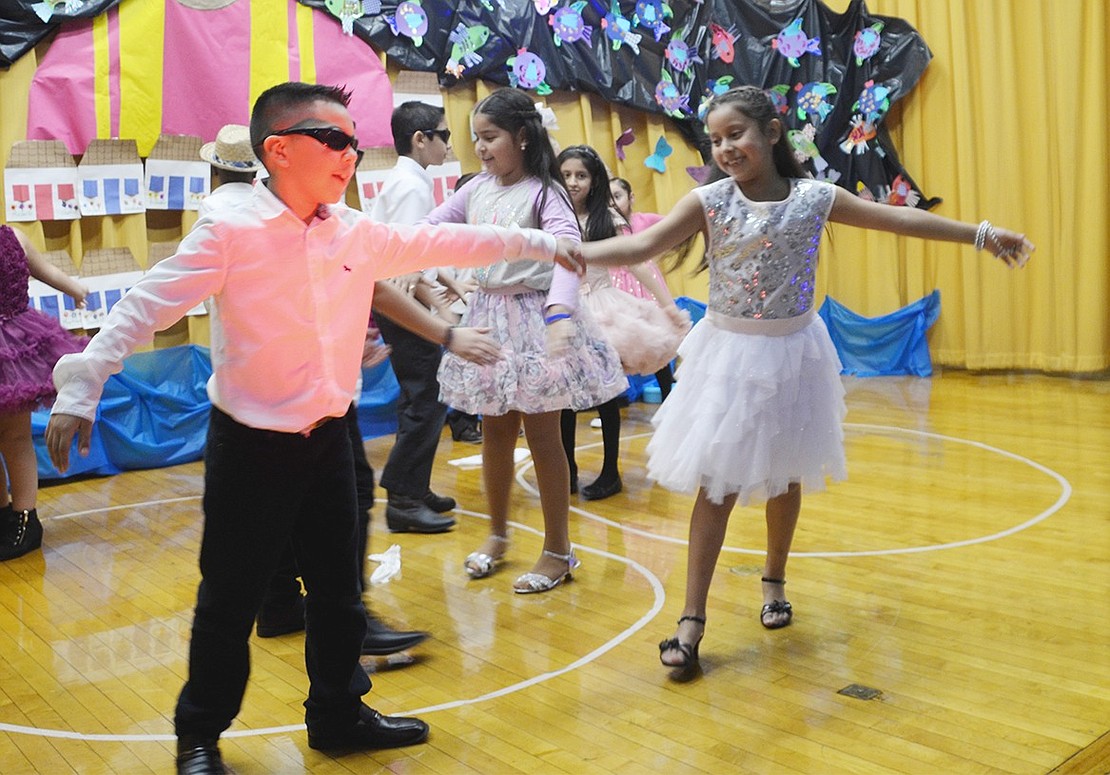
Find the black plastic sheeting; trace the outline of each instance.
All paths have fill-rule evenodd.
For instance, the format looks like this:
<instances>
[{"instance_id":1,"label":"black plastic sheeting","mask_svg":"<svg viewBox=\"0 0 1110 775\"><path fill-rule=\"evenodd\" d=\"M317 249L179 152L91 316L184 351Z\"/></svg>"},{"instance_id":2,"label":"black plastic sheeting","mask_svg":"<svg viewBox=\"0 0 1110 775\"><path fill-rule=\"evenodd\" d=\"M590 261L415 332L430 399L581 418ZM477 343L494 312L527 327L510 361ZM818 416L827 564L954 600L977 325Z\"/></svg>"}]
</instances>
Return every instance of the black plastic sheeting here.
<instances>
[{"instance_id":1,"label":"black plastic sheeting","mask_svg":"<svg viewBox=\"0 0 1110 775\"><path fill-rule=\"evenodd\" d=\"M713 91L743 84L759 85L782 98L782 118L797 145L809 150L807 165L814 173L867 197L927 207L939 201L925 198L900 162L883 120L892 105L914 89L932 55L918 32L900 18L870 15L863 0L853 0L844 13L836 13L817 0L622 0L416 0L297 0L330 15L346 6L364 14L344 21L355 35L406 69L435 72L445 88L473 78L531 89L539 99L549 90L595 92L608 101L644 111L671 116L682 133L698 145L708 162L708 143L697 110ZM56 3L50 23L43 22L33 9L42 0L9 2L0 23L0 64L9 65L65 19L96 17L122 0L84 0L67 13L63 0ZM571 27L561 27L563 40L557 45L553 19L573 22L576 10L591 34L576 39ZM799 108L799 98L814 100L811 113ZM535 56L546 73L538 81Z\"/></svg>"}]
</instances>

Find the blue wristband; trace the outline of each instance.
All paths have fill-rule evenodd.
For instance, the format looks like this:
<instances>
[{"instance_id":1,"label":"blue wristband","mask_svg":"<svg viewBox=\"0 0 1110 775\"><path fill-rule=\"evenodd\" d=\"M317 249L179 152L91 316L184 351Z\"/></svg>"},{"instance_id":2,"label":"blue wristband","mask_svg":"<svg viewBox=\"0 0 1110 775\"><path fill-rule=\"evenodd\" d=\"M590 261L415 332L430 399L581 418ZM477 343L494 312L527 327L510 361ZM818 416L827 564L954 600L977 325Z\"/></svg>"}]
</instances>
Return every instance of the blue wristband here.
<instances>
[{"instance_id":1,"label":"blue wristband","mask_svg":"<svg viewBox=\"0 0 1110 775\"><path fill-rule=\"evenodd\" d=\"M561 320L569 319L573 316L568 313L558 313L545 317L545 324L550 325Z\"/></svg>"}]
</instances>

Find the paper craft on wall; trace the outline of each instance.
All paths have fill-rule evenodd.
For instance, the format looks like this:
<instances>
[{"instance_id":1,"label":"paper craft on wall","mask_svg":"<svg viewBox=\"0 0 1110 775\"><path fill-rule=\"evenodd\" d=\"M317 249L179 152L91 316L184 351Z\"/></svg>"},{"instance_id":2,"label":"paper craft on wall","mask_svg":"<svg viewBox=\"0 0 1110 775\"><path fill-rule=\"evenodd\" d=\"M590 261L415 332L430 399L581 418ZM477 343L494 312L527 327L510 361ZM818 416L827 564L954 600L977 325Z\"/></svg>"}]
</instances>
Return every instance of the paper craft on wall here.
<instances>
[{"instance_id":1,"label":"paper craft on wall","mask_svg":"<svg viewBox=\"0 0 1110 775\"><path fill-rule=\"evenodd\" d=\"M673 148L663 135L657 139L655 152L644 160L645 166L660 173L666 173L666 158L673 153Z\"/></svg>"},{"instance_id":2,"label":"paper craft on wall","mask_svg":"<svg viewBox=\"0 0 1110 775\"><path fill-rule=\"evenodd\" d=\"M56 319L62 327L68 330L82 329L82 315L73 298L42 282L31 278L28 283L29 306ZM69 277L77 278L79 273L67 251L58 249L57 251L42 251L41 256Z\"/></svg>"},{"instance_id":3,"label":"paper craft on wall","mask_svg":"<svg viewBox=\"0 0 1110 775\"><path fill-rule=\"evenodd\" d=\"M443 108L444 102L443 95L436 74L429 72L422 72L406 70L398 73L393 86L393 104L395 108L406 102L413 101L418 101Z\"/></svg>"},{"instance_id":4,"label":"paper craft on wall","mask_svg":"<svg viewBox=\"0 0 1110 775\"><path fill-rule=\"evenodd\" d=\"M60 141L19 141L13 145L4 174L6 217L9 222L72 220L81 218L77 198L77 169L72 157Z\"/></svg>"},{"instance_id":5,"label":"paper craft on wall","mask_svg":"<svg viewBox=\"0 0 1110 775\"><path fill-rule=\"evenodd\" d=\"M78 168L79 204L82 215L110 215L139 213L145 211L145 198L142 184L144 173L134 140L91 140Z\"/></svg>"},{"instance_id":6,"label":"paper craft on wall","mask_svg":"<svg viewBox=\"0 0 1110 775\"><path fill-rule=\"evenodd\" d=\"M160 135L146 162L146 203L148 208L164 210L198 210L201 202L210 192L211 171L209 164L199 157L202 138L190 135Z\"/></svg>"},{"instance_id":7,"label":"paper craft on wall","mask_svg":"<svg viewBox=\"0 0 1110 775\"><path fill-rule=\"evenodd\" d=\"M87 251L82 258L80 275L82 282L89 290L84 310L79 310L81 317L80 328L89 329L100 328L111 309L134 284L141 278L143 273L127 247L94 249Z\"/></svg>"},{"instance_id":8,"label":"paper craft on wall","mask_svg":"<svg viewBox=\"0 0 1110 775\"><path fill-rule=\"evenodd\" d=\"M374 198L379 195L384 185L397 161L398 156L393 147L387 148L372 148L367 150L356 172L355 178L357 191L362 212L369 214L372 210Z\"/></svg>"},{"instance_id":9,"label":"paper craft on wall","mask_svg":"<svg viewBox=\"0 0 1110 775\"><path fill-rule=\"evenodd\" d=\"M433 177L433 194L436 206L442 204L453 192L458 180L462 173L461 164L452 151L448 155L443 164L428 167L427 172Z\"/></svg>"}]
</instances>

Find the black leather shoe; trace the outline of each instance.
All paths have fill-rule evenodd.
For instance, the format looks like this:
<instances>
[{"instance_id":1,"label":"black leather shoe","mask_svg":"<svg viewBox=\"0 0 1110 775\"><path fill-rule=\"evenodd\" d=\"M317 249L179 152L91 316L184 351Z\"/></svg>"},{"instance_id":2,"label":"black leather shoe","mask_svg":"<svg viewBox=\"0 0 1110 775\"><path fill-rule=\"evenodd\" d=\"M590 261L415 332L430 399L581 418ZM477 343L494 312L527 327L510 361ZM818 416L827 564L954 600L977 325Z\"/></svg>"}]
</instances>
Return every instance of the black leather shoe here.
<instances>
[{"instance_id":1,"label":"black leather shoe","mask_svg":"<svg viewBox=\"0 0 1110 775\"><path fill-rule=\"evenodd\" d=\"M430 490L423 497L424 504L437 513L443 513L455 509L457 505L456 501L453 497L439 495Z\"/></svg>"},{"instance_id":2,"label":"black leather shoe","mask_svg":"<svg viewBox=\"0 0 1110 775\"><path fill-rule=\"evenodd\" d=\"M179 738L177 745L176 770L177 775L223 775L226 771L217 744L217 739L186 735Z\"/></svg>"},{"instance_id":3,"label":"black leather shoe","mask_svg":"<svg viewBox=\"0 0 1110 775\"><path fill-rule=\"evenodd\" d=\"M482 443L482 432L475 427L470 426L457 431L452 430L452 437L454 441L478 444Z\"/></svg>"},{"instance_id":4,"label":"black leather shoe","mask_svg":"<svg viewBox=\"0 0 1110 775\"><path fill-rule=\"evenodd\" d=\"M591 484L581 488L581 495L584 500L598 500L607 498L622 492L622 482L619 476L614 479L609 481L601 481L600 479Z\"/></svg>"},{"instance_id":5,"label":"black leather shoe","mask_svg":"<svg viewBox=\"0 0 1110 775\"><path fill-rule=\"evenodd\" d=\"M386 511L386 521L390 532L441 533L449 530L457 523L454 518L439 515L420 499L397 496L391 496Z\"/></svg>"},{"instance_id":6,"label":"black leather shoe","mask_svg":"<svg viewBox=\"0 0 1110 775\"><path fill-rule=\"evenodd\" d=\"M42 542L43 530L35 509L16 511L10 505L0 511L0 561L10 560L24 555L39 548Z\"/></svg>"},{"instance_id":7,"label":"black leather shoe","mask_svg":"<svg viewBox=\"0 0 1110 775\"><path fill-rule=\"evenodd\" d=\"M367 611L367 631L363 641L361 653L364 655L385 656L407 650L420 644L429 637L429 633L420 631L396 631Z\"/></svg>"},{"instance_id":8,"label":"black leather shoe","mask_svg":"<svg viewBox=\"0 0 1110 775\"><path fill-rule=\"evenodd\" d=\"M360 719L355 725L341 730L308 728L308 747L319 750L340 749L380 749L400 747L420 743L427 738L429 729L426 723L416 718L408 717L387 717L364 705L360 709Z\"/></svg>"},{"instance_id":9,"label":"black leather shoe","mask_svg":"<svg viewBox=\"0 0 1110 775\"><path fill-rule=\"evenodd\" d=\"M272 604L264 604L258 613L256 629L258 636L262 638L271 638L305 630L305 612L303 596L299 595L291 604L279 606Z\"/></svg>"}]
</instances>

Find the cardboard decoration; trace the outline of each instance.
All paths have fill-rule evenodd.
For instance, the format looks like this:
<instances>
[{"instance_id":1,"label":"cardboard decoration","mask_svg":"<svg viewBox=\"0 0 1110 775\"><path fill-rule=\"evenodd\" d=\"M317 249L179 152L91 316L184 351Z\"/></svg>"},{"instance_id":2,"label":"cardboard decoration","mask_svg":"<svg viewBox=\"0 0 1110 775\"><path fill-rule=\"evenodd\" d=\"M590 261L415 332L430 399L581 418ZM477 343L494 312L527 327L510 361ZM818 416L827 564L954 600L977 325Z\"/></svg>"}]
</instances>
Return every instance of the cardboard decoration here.
<instances>
[{"instance_id":1,"label":"cardboard decoration","mask_svg":"<svg viewBox=\"0 0 1110 775\"><path fill-rule=\"evenodd\" d=\"M406 70L398 72L393 87L393 106L396 107L408 101L419 101L440 107L444 107L444 100L436 74L431 72L422 72Z\"/></svg>"},{"instance_id":2,"label":"cardboard decoration","mask_svg":"<svg viewBox=\"0 0 1110 775\"><path fill-rule=\"evenodd\" d=\"M209 195L211 184L211 166L198 155L203 142L200 137L189 135L170 135L162 134L158 139L147 160L146 169L146 187L147 207L151 209L172 210L198 210L201 202Z\"/></svg>"},{"instance_id":3,"label":"cardboard decoration","mask_svg":"<svg viewBox=\"0 0 1110 775\"><path fill-rule=\"evenodd\" d=\"M83 283L89 290L84 311L79 309L82 319L81 328L89 329L100 328L112 307L143 275L142 269L136 262L130 250L126 247L94 249L86 252L82 259L80 276Z\"/></svg>"},{"instance_id":4,"label":"cardboard decoration","mask_svg":"<svg viewBox=\"0 0 1110 775\"><path fill-rule=\"evenodd\" d=\"M372 148L367 150L356 171L355 180L362 212L369 214L372 210L374 198L380 193L398 159L398 155L392 147L386 148Z\"/></svg>"},{"instance_id":5,"label":"cardboard decoration","mask_svg":"<svg viewBox=\"0 0 1110 775\"><path fill-rule=\"evenodd\" d=\"M440 205L453 193L459 178L462 174L461 163L451 149L442 165L430 166L426 169L433 179L433 194L436 206Z\"/></svg>"},{"instance_id":6,"label":"cardboard decoration","mask_svg":"<svg viewBox=\"0 0 1110 775\"><path fill-rule=\"evenodd\" d=\"M81 215L112 215L140 213L145 211L145 194L143 186L144 171L135 140L105 139L94 139L90 143L78 167L78 192Z\"/></svg>"},{"instance_id":7,"label":"cardboard decoration","mask_svg":"<svg viewBox=\"0 0 1110 775\"><path fill-rule=\"evenodd\" d=\"M29 303L31 307L56 319L64 329L73 330L84 328L82 311L77 308L75 299L41 281L31 278L28 284ZM79 273L68 252L63 250L41 252L43 256L53 265L72 278L78 277Z\"/></svg>"},{"instance_id":8,"label":"cardboard decoration","mask_svg":"<svg viewBox=\"0 0 1110 775\"><path fill-rule=\"evenodd\" d=\"M75 162L62 142L54 140L24 140L13 144L4 174L6 217L9 222L22 222L78 219L81 215L77 199L77 170Z\"/></svg>"}]
</instances>

